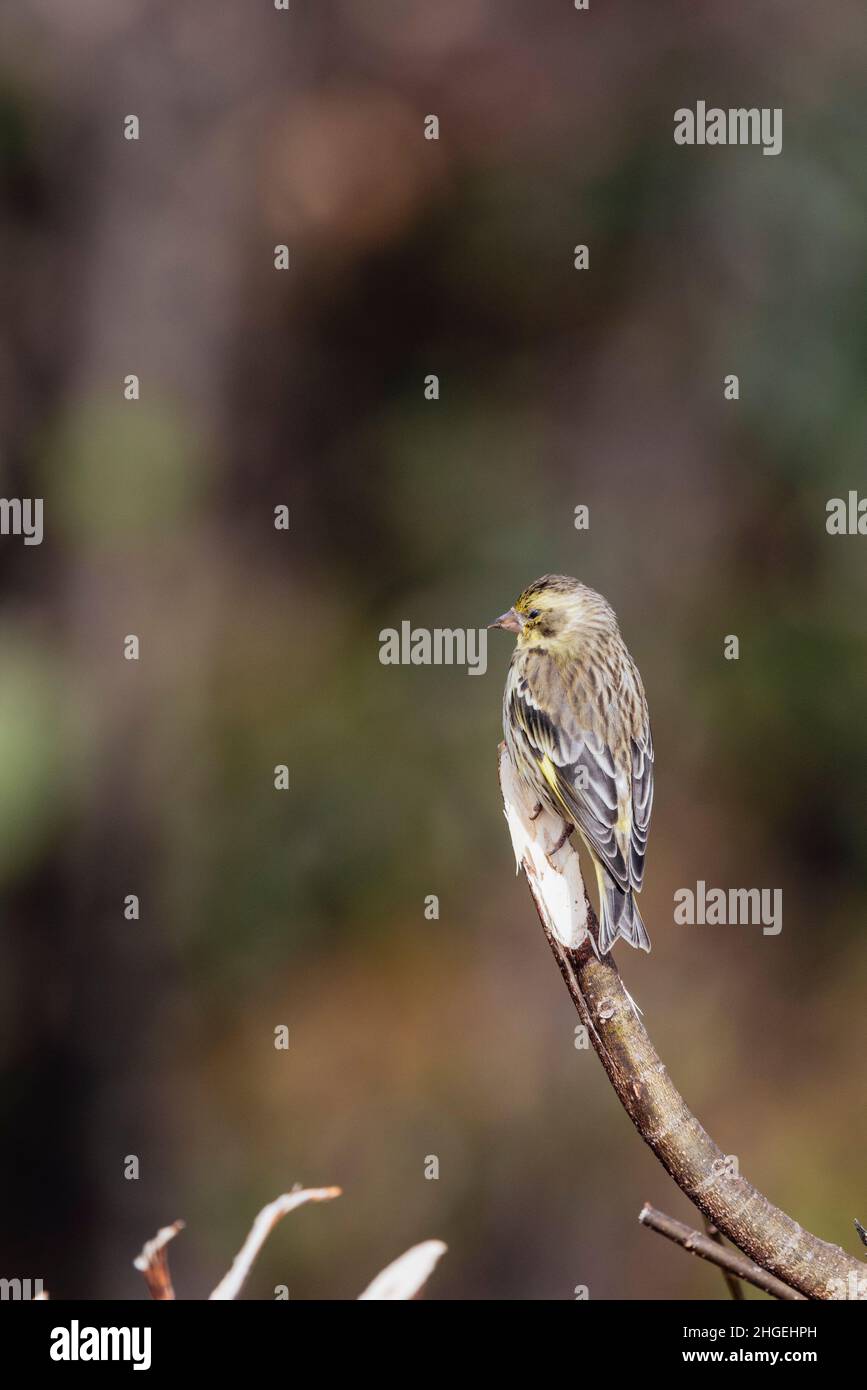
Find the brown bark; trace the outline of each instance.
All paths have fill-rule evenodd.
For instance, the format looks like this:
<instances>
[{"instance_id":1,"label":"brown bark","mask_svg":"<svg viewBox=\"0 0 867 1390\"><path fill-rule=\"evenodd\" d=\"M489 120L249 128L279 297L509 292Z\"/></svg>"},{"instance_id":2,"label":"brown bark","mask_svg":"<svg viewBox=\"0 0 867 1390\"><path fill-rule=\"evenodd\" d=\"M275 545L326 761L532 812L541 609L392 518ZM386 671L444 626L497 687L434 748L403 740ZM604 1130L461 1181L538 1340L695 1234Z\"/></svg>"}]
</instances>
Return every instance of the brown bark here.
<instances>
[{"instance_id":1,"label":"brown bark","mask_svg":"<svg viewBox=\"0 0 867 1390\"><path fill-rule=\"evenodd\" d=\"M805 1296L785 1284L740 1253L723 1245L719 1237L704 1234L646 1204L639 1215L639 1221L652 1230L663 1235L688 1251L716 1265L723 1271L734 1297L742 1298L740 1280L746 1281L777 1299L788 1301L806 1301Z\"/></svg>"},{"instance_id":2,"label":"brown bark","mask_svg":"<svg viewBox=\"0 0 867 1390\"><path fill-rule=\"evenodd\" d=\"M809 1299L867 1299L867 1265L809 1232L772 1203L743 1176L732 1172L726 1156L691 1112L656 1051L624 986L611 955L598 959L588 936L574 949L562 944L572 928L557 921L543 895L537 860L528 852L520 859L545 933L575 1006L620 1101L638 1131L681 1190L725 1236L757 1264ZM530 824L526 808L517 803L506 751L501 744L500 777L508 817L518 817L530 843L543 834L542 817ZM548 861L557 874L575 870L578 851L568 842ZM599 925L585 892L588 930L596 937Z\"/></svg>"}]
</instances>

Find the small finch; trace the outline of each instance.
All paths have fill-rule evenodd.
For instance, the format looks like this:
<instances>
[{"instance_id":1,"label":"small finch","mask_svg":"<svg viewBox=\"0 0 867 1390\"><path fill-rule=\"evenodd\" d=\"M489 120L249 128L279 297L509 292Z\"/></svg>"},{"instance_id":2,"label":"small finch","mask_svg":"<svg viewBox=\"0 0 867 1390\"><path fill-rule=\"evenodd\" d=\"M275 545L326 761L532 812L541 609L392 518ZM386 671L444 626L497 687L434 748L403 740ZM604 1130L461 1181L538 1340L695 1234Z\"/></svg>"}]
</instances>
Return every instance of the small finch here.
<instances>
[{"instance_id":1,"label":"small finch","mask_svg":"<svg viewBox=\"0 0 867 1390\"><path fill-rule=\"evenodd\" d=\"M504 690L503 715L505 740L514 768L540 812L543 807L567 821L563 840L577 827L591 855L596 872L600 907L599 950L605 955L619 936L635 947L650 951L650 941L633 895L641 890L653 794L653 751L647 704L640 675L623 641L613 609L603 597L572 577L548 574L529 585L510 609L490 625L518 634Z\"/></svg>"}]
</instances>

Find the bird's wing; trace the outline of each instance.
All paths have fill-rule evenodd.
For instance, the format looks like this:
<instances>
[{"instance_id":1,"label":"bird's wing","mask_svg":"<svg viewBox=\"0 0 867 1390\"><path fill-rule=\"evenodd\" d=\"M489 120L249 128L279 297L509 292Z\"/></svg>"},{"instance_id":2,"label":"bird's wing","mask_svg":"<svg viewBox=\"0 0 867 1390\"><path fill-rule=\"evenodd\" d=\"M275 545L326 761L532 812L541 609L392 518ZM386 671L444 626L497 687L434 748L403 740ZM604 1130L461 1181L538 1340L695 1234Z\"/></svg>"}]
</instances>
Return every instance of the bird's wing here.
<instances>
[{"instance_id":1,"label":"bird's wing","mask_svg":"<svg viewBox=\"0 0 867 1390\"><path fill-rule=\"evenodd\" d=\"M653 800L654 784L654 752L649 722L645 715L644 726L640 738L631 740L632 748L632 819L630 843L630 866L632 885L640 891L643 883L644 865Z\"/></svg>"},{"instance_id":2,"label":"bird's wing","mask_svg":"<svg viewBox=\"0 0 867 1390\"><path fill-rule=\"evenodd\" d=\"M622 889L641 888L653 790L653 754L648 725L639 740L632 739L632 773L617 768L610 748L600 735L582 726L573 714L574 706L552 660L533 666L525 663L511 671L505 697L514 737L522 741L524 753L534 761L560 813L578 827L596 855ZM545 710L554 706L570 713L556 725Z\"/></svg>"}]
</instances>

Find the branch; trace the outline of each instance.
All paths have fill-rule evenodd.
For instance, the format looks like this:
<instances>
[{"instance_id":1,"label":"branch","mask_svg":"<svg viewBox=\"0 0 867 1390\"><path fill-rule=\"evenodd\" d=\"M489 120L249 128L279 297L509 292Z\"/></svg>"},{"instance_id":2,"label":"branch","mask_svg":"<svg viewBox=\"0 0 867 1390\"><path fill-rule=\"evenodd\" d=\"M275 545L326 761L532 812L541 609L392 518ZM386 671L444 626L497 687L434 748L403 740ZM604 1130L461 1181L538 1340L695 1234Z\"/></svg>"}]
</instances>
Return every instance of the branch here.
<instances>
[{"instance_id":1,"label":"branch","mask_svg":"<svg viewBox=\"0 0 867 1390\"><path fill-rule=\"evenodd\" d=\"M428 1240L411 1248L380 1272L359 1296L359 1301L403 1301L416 1299L448 1247L440 1240Z\"/></svg>"},{"instance_id":2,"label":"branch","mask_svg":"<svg viewBox=\"0 0 867 1390\"><path fill-rule=\"evenodd\" d=\"M732 1299L736 1301L741 1301L745 1298L740 1281L724 1268L722 1268L723 1277ZM714 1242L721 1248L728 1249L724 1245L723 1238L715 1225L704 1216L705 1232L706 1236ZM638 1219L641 1220L641 1213ZM780 1286L786 1288L789 1286Z\"/></svg>"},{"instance_id":3,"label":"branch","mask_svg":"<svg viewBox=\"0 0 867 1390\"><path fill-rule=\"evenodd\" d=\"M518 865L523 868L547 938L575 1006L616 1093L638 1131L683 1192L721 1232L756 1263L810 1299L867 1299L867 1266L803 1229L737 1172L686 1105L655 1050L610 955L599 960L588 932L599 930L583 885L577 851L568 840L555 852L563 822L544 811L535 819L514 773L504 745L500 746L499 770L504 806Z\"/></svg>"},{"instance_id":4,"label":"branch","mask_svg":"<svg viewBox=\"0 0 867 1390\"><path fill-rule=\"evenodd\" d=\"M134 1267L142 1273L152 1298L160 1301L176 1299L168 1266L167 1245L184 1227L185 1222L178 1220L171 1225L161 1228L155 1237L146 1242L139 1256L133 1261Z\"/></svg>"},{"instance_id":5,"label":"branch","mask_svg":"<svg viewBox=\"0 0 867 1390\"><path fill-rule=\"evenodd\" d=\"M718 1266L728 1278L734 1277L733 1281L739 1289L738 1280L746 1281L781 1300L806 1301L805 1296L784 1283L738 1252L730 1250L711 1237L703 1234L659 1211L646 1203L639 1214L639 1221L651 1229L665 1236L685 1249Z\"/></svg>"},{"instance_id":6,"label":"branch","mask_svg":"<svg viewBox=\"0 0 867 1390\"><path fill-rule=\"evenodd\" d=\"M282 1217L297 1207L311 1201L326 1201L341 1195L339 1186L316 1189L300 1189L280 1196L260 1211L240 1251L234 1260L230 1269L210 1295L210 1300L227 1301L236 1299L262 1247L271 1231Z\"/></svg>"},{"instance_id":7,"label":"branch","mask_svg":"<svg viewBox=\"0 0 867 1390\"><path fill-rule=\"evenodd\" d=\"M286 1214L305 1203L326 1201L341 1195L341 1188L301 1189L299 1185L292 1192L284 1194L263 1208L256 1218L241 1249L228 1272L210 1295L210 1300L231 1301L237 1298L261 1249L274 1227ZM359 1297L360 1301L404 1301L418 1298L447 1247L441 1240L429 1240L412 1247L378 1274ZM142 1272L152 1297L158 1300L175 1300L175 1295L168 1267L167 1246L184 1226L184 1221L162 1228L133 1261L135 1268ZM48 1293L40 1293L35 1298L48 1298Z\"/></svg>"}]
</instances>

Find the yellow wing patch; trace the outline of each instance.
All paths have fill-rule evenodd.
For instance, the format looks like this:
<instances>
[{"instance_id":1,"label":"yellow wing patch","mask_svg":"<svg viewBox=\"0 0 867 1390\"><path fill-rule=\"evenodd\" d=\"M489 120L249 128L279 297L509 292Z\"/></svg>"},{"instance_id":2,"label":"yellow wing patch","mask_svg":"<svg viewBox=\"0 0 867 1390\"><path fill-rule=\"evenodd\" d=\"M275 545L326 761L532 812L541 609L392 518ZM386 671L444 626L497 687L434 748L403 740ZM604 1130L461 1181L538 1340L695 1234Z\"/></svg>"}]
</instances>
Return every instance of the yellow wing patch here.
<instances>
[{"instance_id":1,"label":"yellow wing patch","mask_svg":"<svg viewBox=\"0 0 867 1390\"><path fill-rule=\"evenodd\" d=\"M538 763L539 770L551 789L553 799L561 814L569 823L574 823L576 819L575 811L570 807L563 793L563 785L560 772L547 753Z\"/></svg>"},{"instance_id":2,"label":"yellow wing patch","mask_svg":"<svg viewBox=\"0 0 867 1390\"><path fill-rule=\"evenodd\" d=\"M539 764L540 771L549 785L555 793L559 792L557 771L550 757L546 754Z\"/></svg>"}]
</instances>

